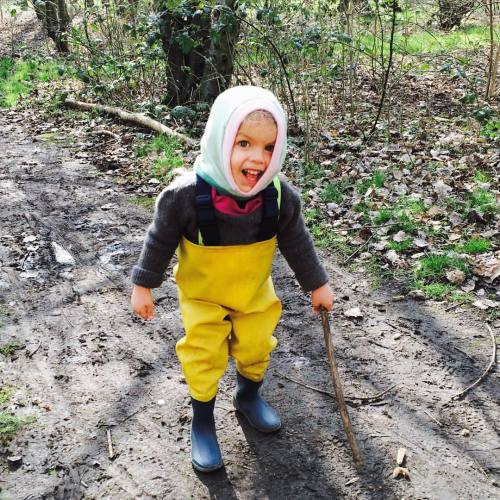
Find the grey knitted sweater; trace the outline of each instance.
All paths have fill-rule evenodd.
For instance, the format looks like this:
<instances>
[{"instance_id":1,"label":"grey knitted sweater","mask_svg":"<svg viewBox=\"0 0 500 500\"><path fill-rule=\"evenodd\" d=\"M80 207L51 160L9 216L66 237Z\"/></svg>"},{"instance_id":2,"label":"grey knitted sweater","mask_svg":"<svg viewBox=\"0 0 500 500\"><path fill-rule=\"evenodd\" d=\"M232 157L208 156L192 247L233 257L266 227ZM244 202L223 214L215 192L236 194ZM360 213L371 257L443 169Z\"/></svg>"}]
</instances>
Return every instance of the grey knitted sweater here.
<instances>
[{"instance_id":1,"label":"grey knitted sweater","mask_svg":"<svg viewBox=\"0 0 500 500\"><path fill-rule=\"evenodd\" d=\"M132 272L132 280L134 284L149 288L159 287L164 279L165 271L183 235L193 243L198 243L198 229L196 223L195 198L195 188L196 178L193 171L181 176L162 191L156 202L154 218L148 229L139 260ZM278 247L290 266L304 291L311 291L325 284L328 280L328 276L317 255L310 235L305 226L301 211L300 197L281 176L281 201L277 235ZM250 213L243 215L229 215L216 211L222 245L250 244L257 241L262 217L262 206Z\"/></svg>"}]
</instances>

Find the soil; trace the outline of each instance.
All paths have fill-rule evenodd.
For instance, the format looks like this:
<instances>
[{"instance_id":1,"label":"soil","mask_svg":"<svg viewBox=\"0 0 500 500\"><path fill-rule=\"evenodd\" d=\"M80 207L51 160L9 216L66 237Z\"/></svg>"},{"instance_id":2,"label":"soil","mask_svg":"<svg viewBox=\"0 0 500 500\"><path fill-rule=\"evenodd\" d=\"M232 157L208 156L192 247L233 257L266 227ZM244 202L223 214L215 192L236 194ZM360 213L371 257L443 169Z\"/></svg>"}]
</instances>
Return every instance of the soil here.
<instances>
[{"instance_id":1,"label":"soil","mask_svg":"<svg viewBox=\"0 0 500 500\"><path fill-rule=\"evenodd\" d=\"M300 289L282 257L276 258L274 281L285 310L276 333L280 344L274 353L263 392L283 418L283 429L271 436L252 430L234 411L231 401L234 379L233 365L222 380L216 406L216 418L225 467L214 474L195 473L190 464L190 406L187 390L173 347L183 333L171 274L156 292L156 319L147 323L133 316L129 308L130 271L137 258L151 213L133 203L135 194L115 183L112 175L100 173L90 161L78 159L78 146L50 144L27 130L22 116L11 110L0 115L0 287L1 345L15 344L19 347L12 356L0 356L1 384L16 391L6 407L18 416L36 416L36 422L23 428L0 452L0 499L174 499L185 498L252 499L256 498L435 499L500 499L500 387L497 367L461 400L449 400L481 375L491 360L492 344L487 326L472 310L448 308L432 301L420 302L399 296L400 291L388 285L373 292L364 274L346 272L326 253L322 254L336 292L337 304L332 317L333 343L352 423L364 457L364 467L355 469L335 399L291 380L299 381L325 391L332 391L319 318L311 312L308 298ZM393 479L398 448L405 448L409 478ZM73 264L58 263L54 243L65 249L75 259ZM343 312L359 306L363 318L347 318ZM377 400L354 399L375 395L391 389ZM8 457L22 457L9 467ZM109 436L114 456L109 456Z\"/></svg>"}]
</instances>

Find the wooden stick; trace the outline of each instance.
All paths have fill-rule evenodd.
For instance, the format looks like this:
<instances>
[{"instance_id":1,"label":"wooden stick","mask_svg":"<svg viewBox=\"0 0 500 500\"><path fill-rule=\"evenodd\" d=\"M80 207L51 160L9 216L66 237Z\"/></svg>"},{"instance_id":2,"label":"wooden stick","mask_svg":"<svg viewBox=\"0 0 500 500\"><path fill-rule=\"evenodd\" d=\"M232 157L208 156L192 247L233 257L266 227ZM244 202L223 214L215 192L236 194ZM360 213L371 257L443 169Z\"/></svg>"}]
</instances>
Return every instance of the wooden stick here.
<instances>
[{"instance_id":1,"label":"wooden stick","mask_svg":"<svg viewBox=\"0 0 500 500\"><path fill-rule=\"evenodd\" d=\"M107 431L108 450L108 454L110 459L112 460L114 457L114 453L112 441L111 431L109 428Z\"/></svg>"},{"instance_id":2,"label":"wooden stick","mask_svg":"<svg viewBox=\"0 0 500 500\"><path fill-rule=\"evenodd\" d=\"M335 397L335 394L333 392L324 390L314 386L305 383L282 373L278 370L274 370L278 375L290 381L309 389L317 392L321 394L327 395L331 397ZM359 396L347 396L345 399L348 401L358 400L365 401L373 401L378 399L397 386L399 384L395 384L387 389L373 396L367 396L363 397Z\"/></svg>"},{"instance_id":3,"label":"wooden stick","mask_svg":"<svg viewBox=\"0 0 500 500\"><path fill-rule=\"evenodd\" d=\"M181 134L157 121L141 113L132 113L119 108L78 101L69 98L64 101L63 105L73 108L87 111L96 110L119 118L124 121L136 124L153 130L159 133L175 137L184 143L190 146L196 145L196 141L193 139Z\"/></svg>"},{"instance_id":4,"label":"wooden stick","mask_svg":"<svg viewBox=\"0 0 500 500\"><path fill-rule=\"evenodd\" d=\"M489 331L492 342L492 353L491 360L488 366L481 376L473 383L467 387L459 393L453 396L450 400L451 401L458 399L462 397L470 390L481 382L486 376L494 365L496 361L496 349L497 351L496 340L494 334L490 326L487 323L487 327Z\"/></svg>"},{"instance_id":5,"label":"wooden stick","mask_svg":"<svg viewBox=\"0 0 500 500\"><path fill-rule=\"evenodd\" d=\"M363 459L354 434L352 428L350 420L344 398L333 350L333 346L331 337L330 327L327 310L321 307L321 319L323 327L326 351L329 364L331 377L334 387L339 410L343 424L353 455L356 466L360 468L363 464Z\"/></svg>"},{"instance_id":6,"label":"wooden stick","mask_svg":"<svg viewBox=\"0 0 500 500\"><path fill-rule=\"evenodd\" d=\"M424 409L423 411L440 427L444 426L443 425L443 423L438 420L434 417L428 411Z\"/></svg>"}]
</instances>

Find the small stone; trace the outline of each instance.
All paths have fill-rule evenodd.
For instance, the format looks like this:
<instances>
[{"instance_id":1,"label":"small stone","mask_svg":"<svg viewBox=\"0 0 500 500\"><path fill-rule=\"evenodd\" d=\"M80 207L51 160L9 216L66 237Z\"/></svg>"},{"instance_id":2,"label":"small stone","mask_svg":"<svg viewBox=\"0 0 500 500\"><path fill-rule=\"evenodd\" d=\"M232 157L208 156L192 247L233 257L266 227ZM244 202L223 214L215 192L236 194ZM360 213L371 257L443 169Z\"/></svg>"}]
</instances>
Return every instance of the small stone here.
<instances>
[{"instance_id":1,"label":"small stone","mask_svg":"<svg viewBox=\"0 0 500 500\"><path fill-rule=\"evenodd\" d=\"M347 317L352 318L363 318L363 316L364 316L359 307L355 307L344 311L344 315Z\"/></svg>"},{"instance_id":2,"label":"small stone","mask_svg":"<svg viewBox=\"0 0 500 500\"><path fill-rule=\"evenodd\" d=\"M11 456L7 457L7 459L8 465L10 469L16 469L22 465L22 456L21 456L15 455L17 456Z\"/></svg>"},{"instance_id":3,"label":"small stone","mask_svg":"<svg viewBox=\"0 0 500 500\"><path fill-rule=\"evenodd\" d=\"M392 299L394 302L398 302L404 300L405 298L405 296L403 295L395 295L397 296L393 296Z\"/></svg>"},{"instance_id":4,"label":"small stone","mask_svg":"<svg viewBox=\"0 0 500 500\"><path fill-rule=\"evenodd\" d=\"M161 406L165 405L166 401L165 403L165 400L161 399L160 398L157 402L158 405Z\"/></svg>"},{"instance_id":5,"label":"small stone","mask_svg":"<svg viewBox=\"0 0 500 500\"><path fill-rule=\"evenodd\" d=\"M425 294L422 290L416 289L417 290L412 290L408 293L408 297L413 299L422 301L426 300L426 298Z\"/></svg>"},{"instance_id":6,"label":"small stone","mask_svg":"<svg viewBox=\"0 0 500 500\"><path fill-rule=\"evenodd\" d=\"M398 449L396 461L398 466L400 466L404 463L406 456L406 449L401 447L401 448Z\"/></svg>"},{"instance_id":7,"label":"small stone","mask_svg":"<svg viewBox=\"0 0 500 500\"><path fill-rule=\"evenodd\" d=\"M453 269L451 270L450 270L446 273L446 277L449 282L453 284L458 285L462 284L465 280L466 276L464 272L458 269Z\"/></svg>"},{"instance_id":8,"label":"small stone","mask_svg":"<svg viewBox=\"0 0 500 500\"><path fill-rule=\"evenodd\" d=\"M400 467L398 466L393 470L392 477L395 479L402 477L406 479L409 479L409 470L406 468Z\"/></svg>"},{"instance_id":9,"label":"small stone","mask_svg":"<svg viewBox=\"0 0 500 500\"><path fill-rule=\"evenodd\" d=\"M401 338L402 334L401 336L401 333L398 333L396 334L391 338L395 341Z\"/></svg>"},{"instance_id":10,"label":"small stone","mask_svg":"<svg viewBox=\"0 0 500 500\"><path fill-rule=\"evenodd\" d=\"M467 429L463 429L460 431L460 435L464 437L469 437L470 435L470 431Z\"/></svg>"}]
</instances>

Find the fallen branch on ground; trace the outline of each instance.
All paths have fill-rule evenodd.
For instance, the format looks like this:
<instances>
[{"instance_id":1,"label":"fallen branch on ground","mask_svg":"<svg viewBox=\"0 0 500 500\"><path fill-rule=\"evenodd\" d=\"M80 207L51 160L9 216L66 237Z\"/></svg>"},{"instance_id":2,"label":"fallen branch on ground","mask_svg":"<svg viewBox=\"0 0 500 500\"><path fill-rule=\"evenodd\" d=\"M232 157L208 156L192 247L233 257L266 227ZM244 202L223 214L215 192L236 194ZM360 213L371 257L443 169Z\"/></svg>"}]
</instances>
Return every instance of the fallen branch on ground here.
<instances>
[{"instance_id":1,"label":"fallen branch on ground","mask_svg":"<svg viewBox=\"0 0 500 500\"><path fill-rule=\"evenodd\" d=\"M71 99L67 99L62 103L66 106L77 109L87 111L96 110L119 118L124 121L136 124L155 131L159 133L175 137L184 143L190 146L194 146L197 142L193 139L181 134L157 121L141 113L133 113L114 107L78 101Z\"/></svg>"},{"instance_id":2,"label":"fallen branch on ground","mask_svg":"<svg viewBox=\"0 0 500 500\"><path fill-rule=\"evenodd\" d=\"M468 392L473 388L479 384L487 375L493 366L496 362L496 349L497 349L495 336L490 326L486 325L489 331L492 342L492 353L491 360L488 366L481 376L473 383L467 387L462 391L454 396L447 402L443 406L447 405L450 402L461 398Z\"/></svg>"},{"instance_id":3,"label":"fallen branch on ground","mask_svg":"<svg viewBox=\"0 0 500 500\"><path fill-rule=\"evenodd\" d=\"M317 392L331 397L335 397L335 393L325 390L309 385L275 370L276 373L283 378L309 389ZM388 392L398 385L396 384L387 389L373 396L362 397L356 396L351 396L344 398L351 402L356 401L375 401L379 399Z\"/></svg>"}]
</instances>

